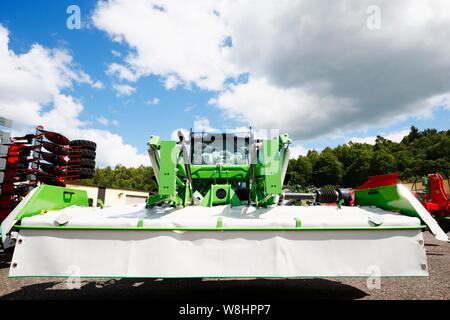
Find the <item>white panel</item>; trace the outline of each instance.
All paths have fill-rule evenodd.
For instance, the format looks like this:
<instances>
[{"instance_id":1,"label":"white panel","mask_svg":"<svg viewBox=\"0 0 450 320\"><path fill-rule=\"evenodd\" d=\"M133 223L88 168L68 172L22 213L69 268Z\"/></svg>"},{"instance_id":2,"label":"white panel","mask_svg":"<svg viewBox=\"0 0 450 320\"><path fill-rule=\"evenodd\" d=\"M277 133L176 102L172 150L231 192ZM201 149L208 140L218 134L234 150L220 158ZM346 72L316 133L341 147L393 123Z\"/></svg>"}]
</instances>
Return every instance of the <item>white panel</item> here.
<instances>
[{"instance_id":1,"label":"white panel","mask_svg":"<svg viewBox=\"0 0 450 320\"><path fill-rule=\"evenodd\" d=\"M266 231L250 231L246 232L228 231L187 231L181 232L165 231L65 231L23 229L20 233L12 261L10 276L70 276L73 270L78 270L80 276L101 277L304 277L367 276L371 275L390 276L427 276L426 258L421 230L385 231L286 231L282 232Z\"/></svg>"},{"instance_id":2,"label":"white panel","mask_svg":"<svg viewBox=\"0 0 450 320\"><path fill-rule=\"evenodd\" d=\"M93 208L70 207L57 212L52 211L42 215L38 215L22 220L22 226L53 226L55 218L61 213L65 213L70 216L67 226L80 226L97 227L120 226L119 221L124 221L121 225L125 227L130 225L127 219L145 219L144 226L150 227L154 225L170 227L189 228L195 228L205 224L210 225L213 229L217 224L217 218L222 217L223 227L240 227L245 228L250 227L264 227L295 228L295 218L300 219L302 227L319 228L368 228L375 227L369 222L375 217L383 223L379 227L419 227L421 223L418 218L406 216L370 207L343 207L338 211L337 207L325 206L310 206L306 207L294 206L281 206L265 209L257 209L253 207L241 207L219 206L210 208L206 207L195 206L178 209L170 208L160 208L146 209L144 204L137 204L103 209ZM131 225L135 225L136 220L132 220Z\"/></svg>"},{"instance_id":3,"label":"white panel","mask_svg":"<svg viewBox=\"0 0 450 320\"><path fill-rule=\"evenodd\" d=\"M147 197L143 196L126 195L125 202L126 205L142 203L146 203Z\"/></svg>"},{"instance_id":4,"label":"white panel","mask_svg":"<svg viewBox=\"0 0 450 320\"><path fill-rule=\"evenodd\" d=\"M437 222L431 215L414 195L404 186L399 184L397 186L397 190L400 196L404 198L409 201L412 206L420 217L426 224L429 228L432 233L434 234L436 239L442 241L449 241L448 235L444 232Z\"/></svg>"}]
</instances>

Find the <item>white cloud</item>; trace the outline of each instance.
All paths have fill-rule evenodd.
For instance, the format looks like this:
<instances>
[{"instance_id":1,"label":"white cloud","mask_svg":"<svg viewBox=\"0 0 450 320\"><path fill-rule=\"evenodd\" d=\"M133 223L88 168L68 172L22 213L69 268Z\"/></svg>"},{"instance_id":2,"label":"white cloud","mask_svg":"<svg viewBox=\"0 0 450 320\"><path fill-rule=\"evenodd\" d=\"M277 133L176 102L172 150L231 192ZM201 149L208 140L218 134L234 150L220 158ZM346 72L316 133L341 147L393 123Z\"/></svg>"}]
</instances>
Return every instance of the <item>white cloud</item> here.
<instances>
[{"instance_id":1,"label":"white cloud","mask_svg":"<svg viewBox=\"0 0 450 320\"><path fill-rule=\"evenodd\" d=\"M394 142L401 142L403 138L409 134L410 130L408 129L403 129L405 130L401 130L387 133L383 133L379 134L386 139L390 140ZM355 143L360 143L375 144L376 138L376 136L368 136L364 137L353 137L347 140L354 142Z\"/></svg>"},{"instance_id":2,"label":"white cloud","mask_svg":"<svg viewBox=\"0 0 450 320\"><path fill-rule=\"evenodd\" d=\"M448 58L450 51L450 35L437 30L448 30L450 26L449 3L431 0L418 4L411 1L378 1L382 14L381 30L372 31L364 27L367 17L366 10L371 1L356 2L341 0L328 3L306 1L260 1L257 9L236 3L229 11L229 24L233 26L233 46L232 55L238 65L245 65L251 73L249 83L235 86L219 95L216 100L219 108L235 119L259 126L284 128L297 139L308 139L336 132L350 132L374 126L387 126L407 117L429 114L436 104L423 102L430 101L430 97L448 97L450 62ZM270 100L271 108L266 99L277 96Z\"/></svg>"},{"instance_id":3,"label":"white cloud","mask_svg":"<svg viewBox=\"0 0 450 320\"><path fill-rule=\"evenodd\" d=\"M381 9L381 29L369 30L366 26L368 6L374 3L370 0L352 1L260 0L256 6L253 2L237 1L198 1L194 2L137 0L133 1L112 0L99 2L92 20L96 27L107 32L113 40L127 44L130 50L123 63L131 66L143 76L151 74L161 76L167 89L194 84L206 90L219 90L217 97L211 101L230 118L254 127L275 128L289 132L294 139L310 139L329 134L354 132L376 126L385 127L408 117L429 116L438 102L450 96L450 33L444 31L450 30L450 2L437 0L418 1L402 0L395 1L380 0L376 3ZM248 83L240 82L228 86L223 84L245 73L249 75Z\"/></svg>"},{"instance_id":4,"label":"white cloud","mask_svg":"<svg viewBox=\"0 0 450 320\"><path fill-rule=\"evenodd\" d=\"M121 53L115 50L111 50L111 54L115 57L121 57Z\"/></svg>"},{"instance_id":5,"label":"white cloud","mask_svg":"<svg viewBox=\"0 0 450 320\"><path fill-rule=\"evenodd\" d=\"M97 122L104 126L113 125L111 126L117 127L121 124L120 123L119 121L115 119L111 120L108 119L103 116L99 116L101 117L96 118Z\"/></svg>"},{"instance_id":6,"label":"white cloud","mask_svg":"<svg viewBox=\"0 0 450 320\"><path fill-rule=\"evenodd\" d=\"M217 129L211 126L210 120L205 117L197 117L194 121L194 126L193 128L194 132L220 132L223 130Z\"/></svg>"},{"instance_id":7,"label":"white cloud","mask_svg":"<svg viewBox=\"0 0 450 320\"><path fill-rule=\"evenodd\" d=\"M176 89L178 85L182 82L177 76L173 75L170 75L166 76L164 81L164 85L167 90Z\"/></svg>"},{"instance_id":8,"label":"white cloud","mask_svg":"<svg viewBox=\"0 0 450 320\"><path fill-rule=\"evenodd\" d=\"M103 125L106 126L109 124L109 120L103 116L101 116L96 119L97 121L98 122Z\"/></svg>"},{"instance_id":9,"label":"white cloud","mask_svg":"<svg viewBox=\"0 0 450 320\"><path fill-rule=\"evenodd\" d=\"M211 126L209 119L208 119L204 117L197 117L194 121L193 131L196 132L220 132L222 131ZM171 134L171 140L177 141L179 140L178 135L178 131L182 132L185 138L188 138L191 131L185 128L178 128L174 130L173 130Z\"/></svg>"},{"instance_id":10,"label":"white cloud","mask_svg":"<svg viewBox=\"0 0 450 320\"><path fill-rule=\"evenodd\" d=\"M353 103L347 99L338 99L325 95L320 95L302 88L286 88L270 85L267 80L257 80L250 78L247 84L229 86L228 90L221 93L217 98L210 101L210 103L218 106L228 117L238 121L244 121L256 128L263 129L277 129L301 137L307 137L329 129L334 123L335 118L340 118L344 107L346 114L352 113ZM319 105L321 110L317 110Z\"/></svg>"},{"instance_id":11,"label":"white cloud","mask_svg":"<svg viewBox=\"0 0 450 320\"><path fill-rule=\"evenodd\" d=\"M158 105L160 103L160 99L156 98L153 98L149 100L146 103L146 104L151 105Z\"/></svg>"},{"instance_id":12,"label":"white cloud","mask_svg":"<svg viewBox=\"0 0 450 320\"><path fill-rule=\"evenodd\" d=\"M115 84L114 86L113 84L113 89L116 91L116 95L119 97L125 96L129 96L135 93L136 89L133 87L128 85L120 84Z\"/></svg>"},{"instance_id":13,"label":"white cloud","mask_svg":"<svg viewBox=\"0 0 450 320\"><path fill-rule=\"evenodd\" d=\"M221 89L226 78L238 76L240 72L229 58L230 48L222 45L229 35L229 31L221 17L217 13L219 2L204 0L189 2L172 0L157 2L149 0L137 0L133 1L115 0L99 2L93 16L93 21L96 27L107 32L113 40L119 42L126 41L133 50L126 58L127 63L144 75L154 74L166 78L165 84L167 88L173 88L180 84L186 85L195 84L202 88L213 90Z\"/></svg>"},{"instance_id":14,"label":"white cloud","mask_svg":"<svg viewBox=\"0 0 450 320\"><path fill-rule=\"evenodd\" d=\"M301 145L297 145L295 146L290 146L290 159L296 159L300 156L306 156L308 152L308 149Z\"/></svg>"},{"instance_id":15,"label":"white cloud","mask_svg":"<svg viewBox=\"0 0 450 320\"><path fill-rule=\"evenodd\" d=\"M104 88L104 84L100 81L97 81L93 82L91 86L96 89L102 89Z\"/></svg>"},{"instance_id":16,"label":"white cloud","mask_svg":"<svg viewBox=\"0 0 450 320\"><path fill-rule=\"evenodd\" d=\"M57 49L47 49L37 44L33 45L29 51L19 55L15 54L9 47L9 34L7 29L0 25L0 115L13 120L14 129L13 134L17 134L34 132L34 126L43 125L46 129L60 132L72 139L86 139L95 141L98 145L97 152L97 161L99 166L114 165L119 163L130 166L135 166L148 163L146 156L138 153L137 149L125 143L121 137L108 131L90 128L87 123L80 121L79 116L83 110L83 105L70 95L62 91L72 88L75 83L85 83L92 86L96 83L74 63L73 59L66 51Z\"/></svg>"},{"instance_id":17,"label":"white cloud","mask_svg":"<svg viewBox=\"0 0 450 320\"><path fill-rule=\"evenodd\" d=\"M134 72L128 68L122 65L115 63L113 63L109 65L107 70L107 74L111 76L116 76L118 79L132 82L136 82L139 77L137 73Z\"/></svg>"},{"instance_id":18,"label":"white cloud","mask_svg":"<svg viewBox=\"0 0 450 320\"><path fill-rule=\"evenodd\" d=\"M394 142L400 142L402 141L404 137L408 135L410 131L409 129L405 129L405 130L398 131L389 133L384 135L382 133L381 136L383 136L385 138Z\"/></svg>"},{"instance_id":19,"label":"white cloud","mask_svg":"<svg viewBox=\"0 0 450 320\"><path fill-rule=\"evenodd\" d=\"M189 112L193 110L195 107L195 105L189 104L184 108L185 113L186 112Z\"/></svg>"},{"instance_id":20,"label":"white cloud","mask_svg":"<svg viewBox=\"0 0 450 320\"><path fill-rule=\"evenodd\" d=\"M183 135L187 140L188 138L190 133L189 130L188 130L184 128L180 128L173 130L171 134L170 139L174 141L179 141L178 134L179 131L181 131Z\"/></svg>"}]
</instances>

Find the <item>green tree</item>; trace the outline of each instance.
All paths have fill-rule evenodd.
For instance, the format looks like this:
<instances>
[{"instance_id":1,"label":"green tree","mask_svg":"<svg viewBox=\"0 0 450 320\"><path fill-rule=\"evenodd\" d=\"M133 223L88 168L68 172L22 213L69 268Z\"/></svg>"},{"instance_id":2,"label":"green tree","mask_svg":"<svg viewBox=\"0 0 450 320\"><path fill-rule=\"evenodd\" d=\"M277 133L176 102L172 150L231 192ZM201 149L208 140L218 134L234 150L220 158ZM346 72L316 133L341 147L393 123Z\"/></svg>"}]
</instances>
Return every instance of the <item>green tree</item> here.
<instances>
[{"instance_id":1,"label":"green tree","mask_svg":"<svg viewBox=\"0 0 450 320\"><path fill-rule=\"evenodd\" d=\"M94 178L80 181L84 184L109 188L128 189L144 191L157 191L157 186L154 177L153 169L151 167L141 166L137 168L128 168L118 164L113 170L111 167L101 168L97 168Z\"/></svg>"},{"instance_id":2,"label":"green tree","mask_svg":"<svg viewBox=\"0 0 450 320\"><path fill-rule=\"evenodd\" d=\"M344 172L343 165L338 159L331 148L326 148L319 154L317 159L313 165L313 182L316 187L327 185L334 185L336 186L341 185L342 179Z\"/></svg>"},{"instance_id":3,"label":"green tree","mask_svg":"<svg viewBox=\"0 0 450 320\"><path fill-rule=\"evenodd\" d=\"M308 157L304 156L299 156L298 158L290 161L288 168L288 172L290 176L290 180L289 185L295 185L304 187L308 186L312 184L312 179L313 167L311 161Z\"/></svg>"},{"instance_id":4,"label":"green tree","mask_svg":"<svg viewBox=\"0 0 450 320\"><path fill-rule=\"evenodd\" d=\"M400 173L400 180L405 181L412 181L431 173L439 172L446 177L450 176L450 130L440 131L433 129L427 129L420 131L413 125L408 135L399 143L387 139L381 136L377 137L374 145L350 142L333 148L326 148L321 154L314 150L309 151L306 157L297 159L289 168L290 175L295 177L293 181L302 185L311 175L313 184L317 187L327 184L334 185L340 184L346 187L355 187L364 182L368 176L373 175L391 173L396 171ZM308 159L313 169L311 174L308 166L300 162Z\"/></svg>"},{"instance_id":5,"label":"green tree","mask_svg":"<svg viewBox=\"0 0 450 320\"><path fill-rule=\"evenodd\" d=\"M350 165L344 169L346 170L343 179L343 185L347 187L355 187L366 181L367 177L371 175L371 161L374 153L372 145L364 143L350 143L351 150L349 151Z\"/></svg>"},{"instance_id":6,"label":"green tree","mask_svg":"<svg viewBox=\"0 0 450 320\"><path fill-rule=\"evenodd\" d=\"M380 149L373 153L374 154L371 160L370 167L370 175L375 175L386 174L390 173L395 172L396 168L396 162L395 157L391 154L385 149Z\"/></svg>"}]
</instances>

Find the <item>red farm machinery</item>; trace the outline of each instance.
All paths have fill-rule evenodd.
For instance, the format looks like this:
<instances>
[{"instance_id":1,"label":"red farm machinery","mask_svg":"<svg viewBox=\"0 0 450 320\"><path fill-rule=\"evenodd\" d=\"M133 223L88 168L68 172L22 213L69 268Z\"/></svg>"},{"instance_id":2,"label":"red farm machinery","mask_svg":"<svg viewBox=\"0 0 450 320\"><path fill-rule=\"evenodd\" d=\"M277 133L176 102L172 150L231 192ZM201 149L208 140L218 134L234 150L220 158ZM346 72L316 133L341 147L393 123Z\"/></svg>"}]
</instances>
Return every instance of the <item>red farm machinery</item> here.
<instances>
[{"instance_id":1,"label":"red farm machinery","mask_svg":"<svg viewBox=\"0 0 450 320\"><path fill-rule=\"evenodd\" d=\"M95 169L96 143L86 140L71 140L59 133L45 130L42 126L38 126L34 134L28 134L18 137L10 137L9 132L3 131L1 140L0 169L0 222L11 212L31 190L42 184L63 187L68 183L77 182L81 179L86 179L94 177ZM3 128L10 125L6 119L2 119Z\"/></svg>"}]
</instances>

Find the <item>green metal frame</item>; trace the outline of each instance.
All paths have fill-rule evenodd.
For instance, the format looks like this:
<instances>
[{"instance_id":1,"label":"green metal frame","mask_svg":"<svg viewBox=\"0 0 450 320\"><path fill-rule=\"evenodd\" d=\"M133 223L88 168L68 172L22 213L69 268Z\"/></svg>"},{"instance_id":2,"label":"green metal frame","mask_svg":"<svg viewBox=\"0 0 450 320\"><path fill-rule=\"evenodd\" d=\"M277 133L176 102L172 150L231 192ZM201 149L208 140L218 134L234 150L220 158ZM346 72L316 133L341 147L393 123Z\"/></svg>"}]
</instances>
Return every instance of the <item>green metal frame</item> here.
<instances>
[{"instance_id":1,"label":"green metal frame","mask_svg":"<svg viewBox=\"0 0 450 320\"><path fill-rule=\"evenodd\" d=\"M231 185L227 184L213 184L201 203L201 205L209 207L216 205L229 204L232 206L237 206L241 205L241 201L235 193ZM219 190L224 190L225 196L221 198L218 197L217 194Z\"/></svg>"},{"instance_id":2,"label":"green metal frame","mask_svg":"<svg viewBox=\"0 0 450 320\"><path fill-rule=\"evenodd\" d=\"M397 190L397 185L391 185L389 186L385 186L360 190L356 190L355 195L355 204L363 206L375 206L382 209L390 211L395 211L408 216L420 218L417 212L408 200L400 196Z\"/></svg>"},{"instance_id":3,"label":"green metal frame","mask_svg":"<svg viewBox=\"0 0 450 320\"><path fill-rule=\"evenodd\" d=\"M159 195L164 196L168 196L176 194L176 162L171 160L174 157L176 157L176 145L175 141L162 141L160 147L161 159L164 159L160 168L159 187Z\"/></svg>"},{"instance_id":4,"label":"green metal frame","mask_svg":"<svg viewBox=\"0 0 450 320\"><path fill-rule=\"evenodd\" d=\"M147 201L147 206L164 203L179 206L188 206L192 204L191 197L191 192L199 192L203 198L198 204L202 206L212 206L226 204L237 206L247 203L247 200L243 201L239 198L237 191L243 185L249 186L249 176L251 165L220 164L214 165L189 164L192 180L193 190L190 190L181 148L178 149L176 141L161 141L158 136L151 136L148 145L154 150L158 150L160 159L159 166L159 179L158 194L150 196ZM285 154L284 150L291 142L287 134L284 134L261 142L263 146L259 153L255 167L255 176L251 191L252 197L251 201L259 207L266 207L274 203L274 199L282 193L281 169ZM220 188L226 193L225 198L219 199L217 193Z\"/></svg>"},{"instance_id":5,"label":"green metal frame","mask_svg":"<svg viewBox=\"0 0 450 320\"><path fill-rule=\"evenodd\" d=\"M249 191L242 188L248 188L251 165L232 165L228 164L208 165L190 165L192 181L192 191L189 186L182 152L175 141L161 141L158 136L151 136L148 145L159 152L160 161L158 183L158 194L150 196L147 200L147 207L165 203L174 206L188 206L193 203L191 192L197 191L202 197L197 201L198 205L209 207L227 204L234 206L246 204L248 200L242 201L239 197L240 191ZM286 155L284 151L290 142L288 135L283 135L264 140L256 158L254 179L251 192L252 196L251 201L258 207L266 207L273 204L278 195L282 194L282 185L281 176L282 164ZM24 205L16 216L17 220L52 210L59 210L73 205L85 207L89 205L86 191L45 185L41 185L35 191L32 197ZM355 191L355 204L363 206L375 206L385 210L396 211L409 216L421 218L409 202L398 194L396 185L392 185ZM302 226L300 221L297 226Z\"/></svg>"},{"instance_id":6,"label":"green metal frame","mask_svg":"<svg viewBox=\"0 0 450 320\"><path fill-rule=\"evenodd\" d=\"M60 210L72 206L89 207L89 201L86 191L61 187L46 185L40 185L34 192L31 198L25 203L16 216L17 220L43 213L47 211Z\"/></svg>"}]
</instances>

